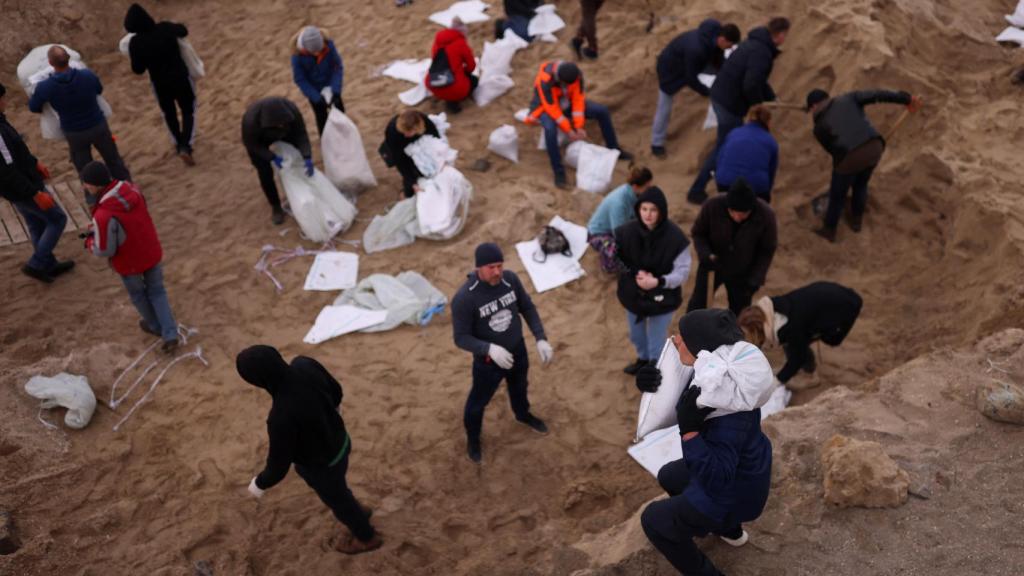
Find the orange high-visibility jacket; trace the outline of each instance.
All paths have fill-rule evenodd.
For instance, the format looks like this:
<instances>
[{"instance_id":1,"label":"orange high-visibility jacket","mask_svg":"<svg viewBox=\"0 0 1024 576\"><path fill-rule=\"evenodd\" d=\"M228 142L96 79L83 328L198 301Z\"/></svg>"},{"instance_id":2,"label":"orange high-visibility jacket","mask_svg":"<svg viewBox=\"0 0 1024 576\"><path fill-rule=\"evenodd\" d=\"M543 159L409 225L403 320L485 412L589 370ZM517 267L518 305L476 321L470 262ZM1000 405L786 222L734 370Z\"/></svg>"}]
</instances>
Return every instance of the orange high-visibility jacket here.
<instances>
[{"instance_id":1,"label":"orange high-visibility jacket","mask_svg":"<svg viewBox=\"0 0 1024 576\"><path fill-rule=\"evenodd\" d=\"M557 79L555 72L559 61L552 61L542 63L534 83L535 91L533 102L534 108L528 118L528 123L538 123L541 115L546 113L556 122L562 131L568 133L574 128L579 129L584 127L585 121L585 97L582 73L576 81L566 87ZM572 121L565 117L560 102L564 96L568 99L571 107Z\"/></svg>"}]
</instances>

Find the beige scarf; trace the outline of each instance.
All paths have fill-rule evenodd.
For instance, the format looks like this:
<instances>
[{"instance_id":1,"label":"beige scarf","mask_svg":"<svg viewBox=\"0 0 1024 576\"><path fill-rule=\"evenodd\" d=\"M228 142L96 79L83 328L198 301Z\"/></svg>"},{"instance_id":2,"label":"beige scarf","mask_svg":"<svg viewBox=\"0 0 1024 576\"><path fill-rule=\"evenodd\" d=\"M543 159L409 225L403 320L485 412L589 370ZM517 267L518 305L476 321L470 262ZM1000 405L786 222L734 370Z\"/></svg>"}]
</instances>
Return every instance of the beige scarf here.
<instances>
[{"instance_id":1,"label":"beige scarf","mask_svg":"<svg viewBox=\"0 0 1024 576\"><path fill-rule=\"evenodd\" d=\"M770 297L765 296L756 301L756 306L760 308L764 313L766 318L764 329L766 343L774 347L779 345L778 332L785 326L788 321L787 317L774 311L774 306Z\"/></svg>"}]
</instances>

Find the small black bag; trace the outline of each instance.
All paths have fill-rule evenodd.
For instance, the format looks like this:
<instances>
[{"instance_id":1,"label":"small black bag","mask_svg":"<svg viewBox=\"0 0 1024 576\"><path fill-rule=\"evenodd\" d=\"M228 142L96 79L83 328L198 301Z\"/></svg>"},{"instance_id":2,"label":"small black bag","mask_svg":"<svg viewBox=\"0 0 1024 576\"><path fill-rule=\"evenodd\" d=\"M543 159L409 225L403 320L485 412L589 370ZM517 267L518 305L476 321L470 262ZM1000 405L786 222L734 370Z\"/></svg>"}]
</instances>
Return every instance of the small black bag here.
<instances>
[{"instance_id":1,"label":"small black bag","mask_svg":"<svg viewBox=\"0 0 1024 576\"><path fill-rule=\"evenodd\" d=\"M454 84L455 80L446 51L444 48L438 50L431 63L428 74L428 86L432 88L443 88Z\"/></svg>"},{"instance_id":2,"label":"small black bag","mask_svg":"<svg viewBox=\"0 0 1024 576\"><path fill-rule=\"evenodd\" d=\"M378 152L387 167L394 167L396 163L386 139L385 139L378 148Z\"/></svg>"},{"instance_id":3,"label":"small black bag","mask_svg":"<svg viewBox=\"0 0 1024 576\"><path fill-rule=\"evenodd\" d=\"M549 254L561 254L567 257L572 257L571 247L565 235L558 229L551 226L545 226L537 238L540 245L540 250L534 253L533 258L537 263L545 263Z\"/></svg>"}]
</instances>

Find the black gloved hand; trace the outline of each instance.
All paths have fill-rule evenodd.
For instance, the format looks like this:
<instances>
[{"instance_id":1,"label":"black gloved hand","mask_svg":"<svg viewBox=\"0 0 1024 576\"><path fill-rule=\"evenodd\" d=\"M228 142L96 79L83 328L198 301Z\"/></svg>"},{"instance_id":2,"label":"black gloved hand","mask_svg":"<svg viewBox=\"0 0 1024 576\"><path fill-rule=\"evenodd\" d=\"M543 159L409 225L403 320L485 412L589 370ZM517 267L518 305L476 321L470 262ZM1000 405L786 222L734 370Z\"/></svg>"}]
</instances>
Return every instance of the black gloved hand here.
<instances>
[{"instance_id":1,"label":"black gloved hand","mask_svg":"<svg viewBox=\"0 0 1024 576\"><path fill-rule=\"evenodd\" d=\"M343 102L339 94L334 94L330 103L332 105L340 111L344 113L345 109Z\"/></svg>"},{"instance_id":2,"label":"black gloved hand","mask_svg":"<svg viewBox=\"0 0 1024 576\"><path fill-rule=\"evenodd\" d=\"M660 371L657 367L652 364L646 364L637 371L635 378L636 387L642 392L646 392L653 393L657 391L660 386L662 378Z\"/></svg>"},{"instance_id":3,"label":"black gloved hand","mask_svg":"<svg viewBox=\"0 0 1024 576\"><path fill-rule=\"evenodd\" d=\"M697 399L701 392L699 387L691 385L684 391L676 405L676 413L681 435L691 432L697 432L701 429L706 418L715 409L710 407L698 408L696 404Z\"/></svg>"}]
</instances>

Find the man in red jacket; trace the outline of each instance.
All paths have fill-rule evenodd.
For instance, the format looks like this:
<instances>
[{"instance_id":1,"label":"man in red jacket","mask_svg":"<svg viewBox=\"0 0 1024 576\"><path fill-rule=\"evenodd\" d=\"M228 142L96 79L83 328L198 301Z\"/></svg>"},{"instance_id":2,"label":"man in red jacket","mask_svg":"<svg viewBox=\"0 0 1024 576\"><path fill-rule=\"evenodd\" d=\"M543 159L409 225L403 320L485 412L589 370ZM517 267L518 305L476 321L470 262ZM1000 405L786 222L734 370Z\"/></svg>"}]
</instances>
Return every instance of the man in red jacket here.
<instances>
[{"instance_id":1,"label":"man in red jacket","mask_svg":"<svg viewBox=\"0 0 1024 576\"><path fill-rule=\"evenodd\" d=\"M121 277L135 307L141 315L140 328L145 332L161 337L163 341L162 351L170 353L179 345L177 324L173 316L163 282L161 261L162 249L144 199L138 189L130 182L113 180L105 164L94 160L82 168L81 176L93 217L90 233L85 242L85 247L97 256L109 258L110 264Z\"/></svg>"},{"instance_id":2,"label":"man in red jacket","mask_svg":"<svg viewBox=\"0 0 1024 576\"><path fill-rule=\"evenodd\" d=\"M476 67L475 57L466 40L467 28L458 17L452 19L452 27L441 30L436 34L431 52L432 63L425 80L426 86L436 98L446 102L447 110L456 114L461 111L460 102L470 96L478 84L478 78L472 74ZM443 56L438 53L443 50Z\"/></svg>"}]
</instances>

